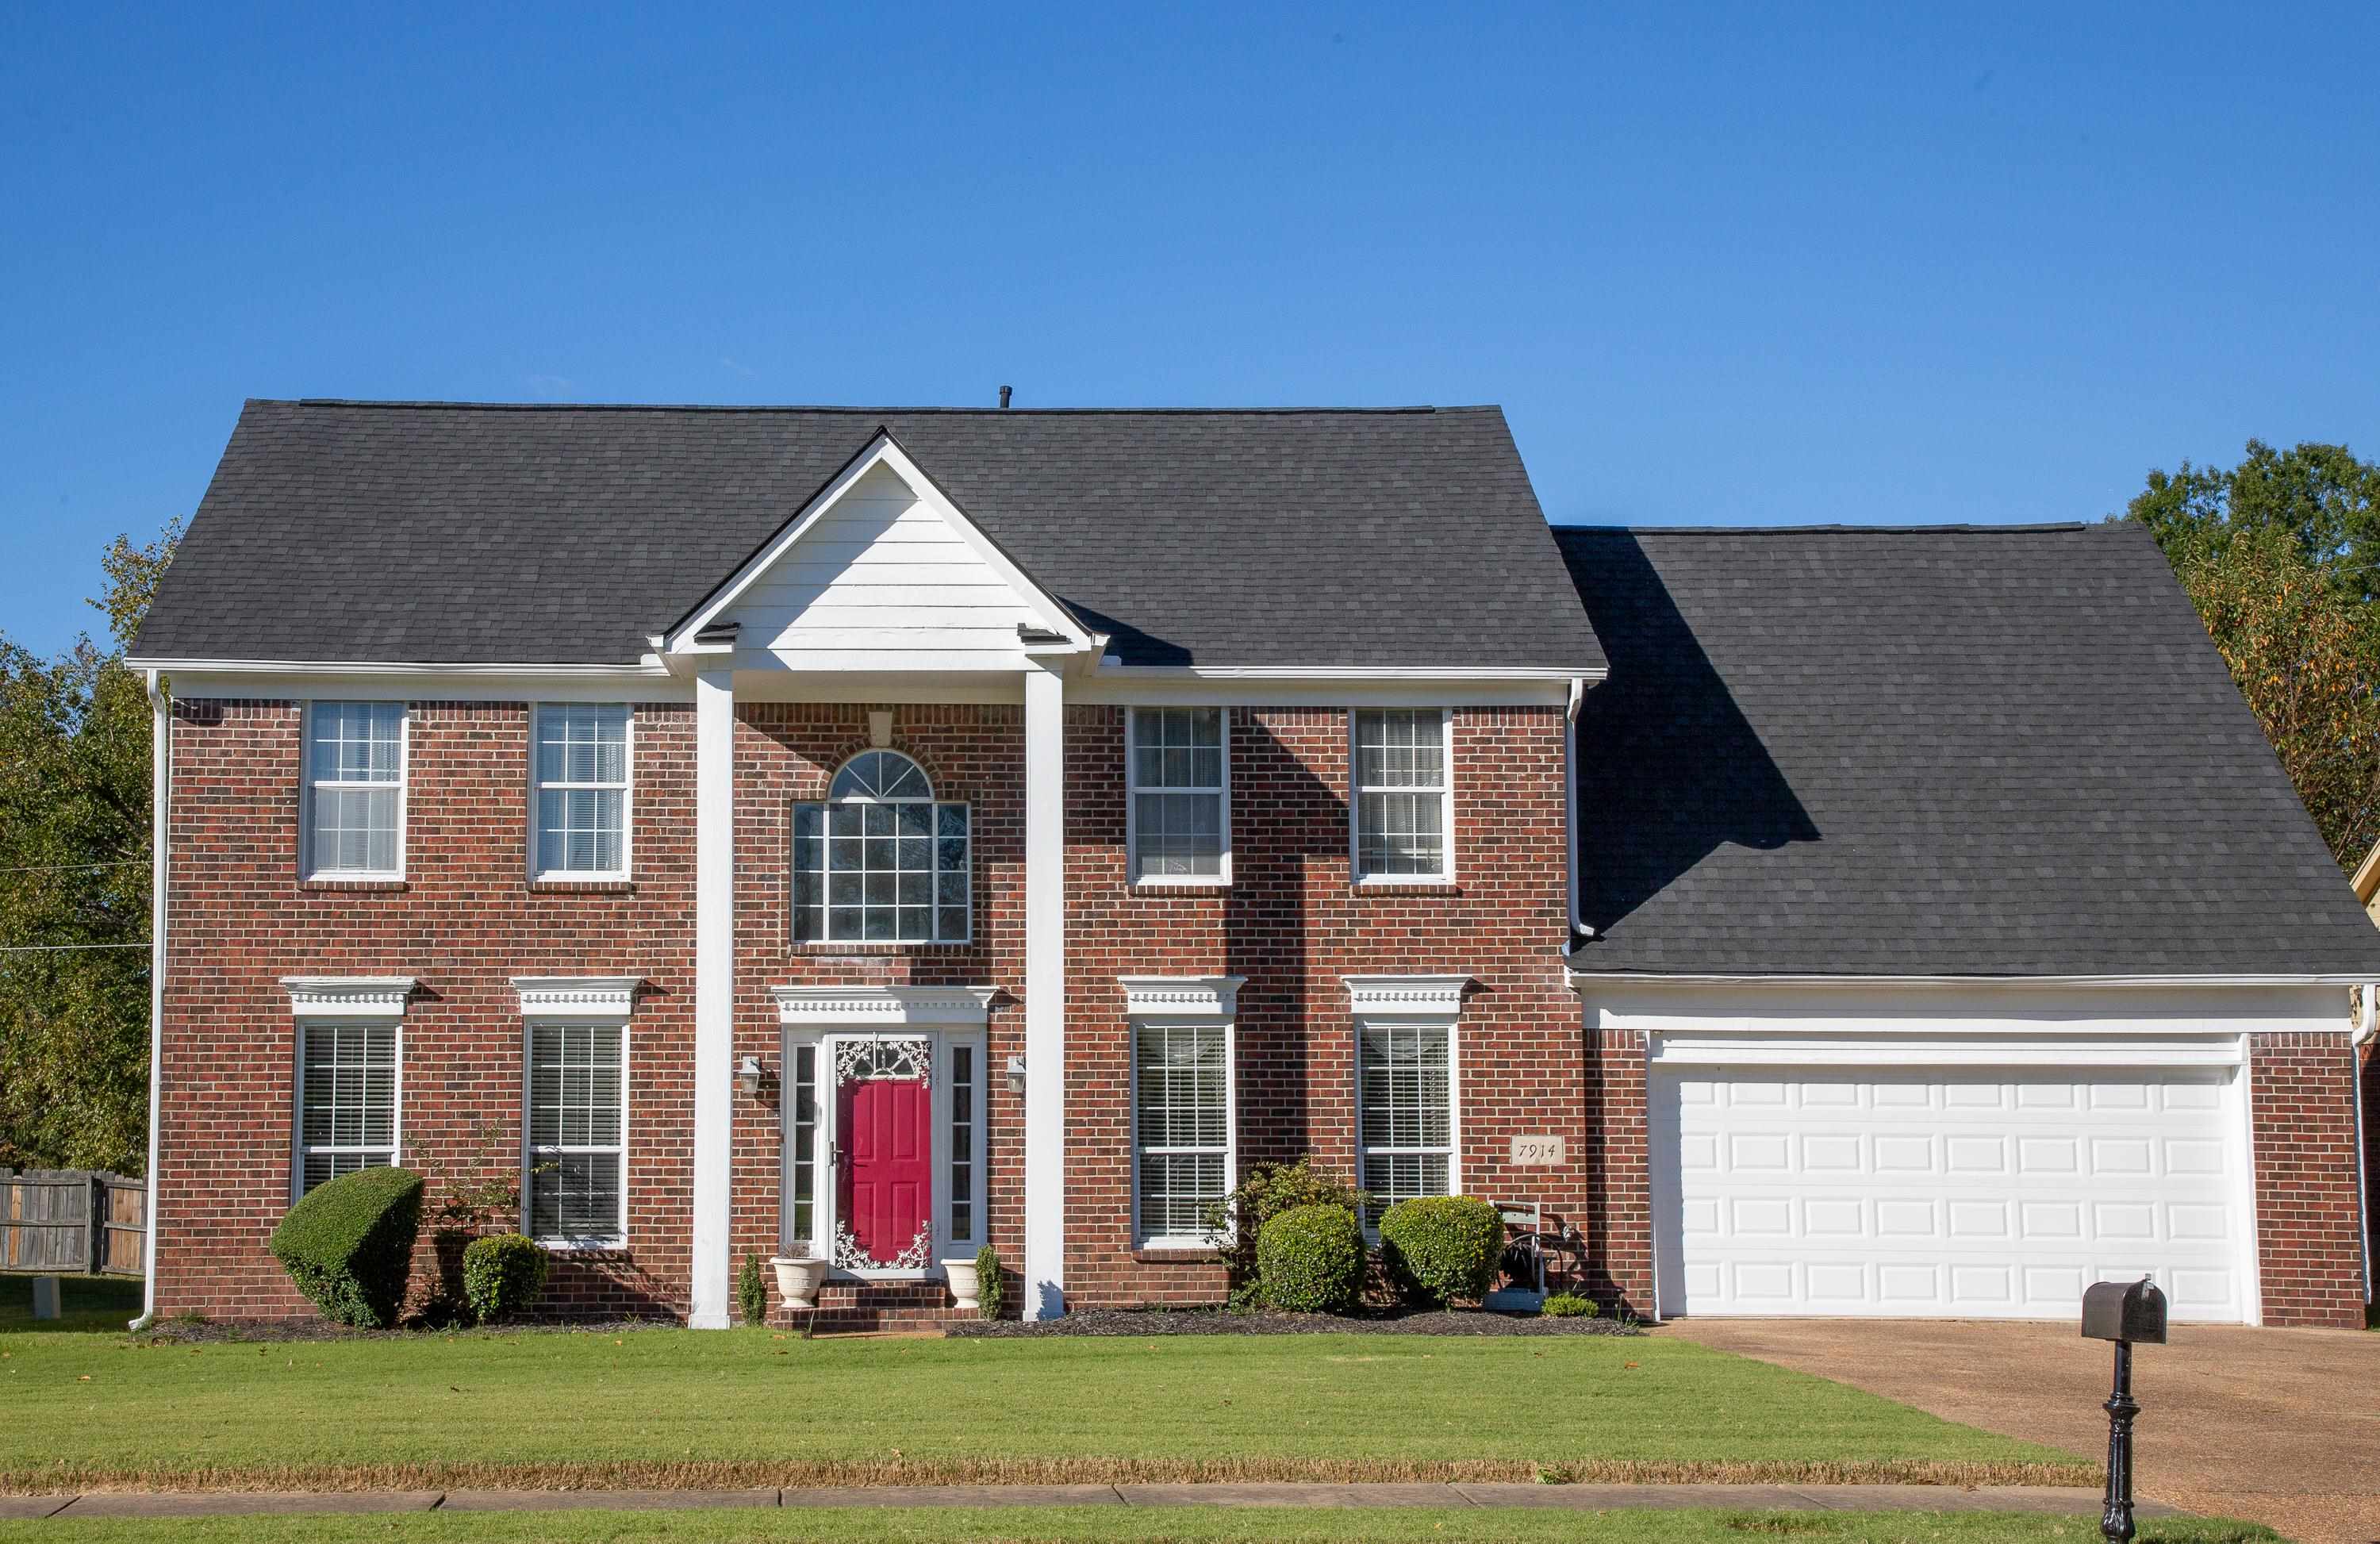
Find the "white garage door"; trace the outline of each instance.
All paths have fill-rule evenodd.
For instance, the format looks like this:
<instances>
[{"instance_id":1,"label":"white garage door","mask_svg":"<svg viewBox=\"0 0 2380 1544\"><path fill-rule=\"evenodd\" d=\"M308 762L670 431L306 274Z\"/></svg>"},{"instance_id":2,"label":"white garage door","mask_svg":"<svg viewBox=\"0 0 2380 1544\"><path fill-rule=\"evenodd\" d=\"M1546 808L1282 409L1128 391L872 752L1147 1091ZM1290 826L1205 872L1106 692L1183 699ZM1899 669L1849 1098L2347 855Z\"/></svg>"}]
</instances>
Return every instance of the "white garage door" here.
<instances>
[{"instance_id":1,"label":"white garage door","mask_svg":"<svg viewBox=\"0 0 2380 1544\"><path fill-rule=\"evenodd\" d=\"M1661 1311L1665 1314L2076 1318L2084 1283L2154 1274L2178 1319L2240 1320L2246 1307L2243 1160L2230 1069L1823 1069L1694 1066L1657 1070L1649 1093Z\"/></svg>"}]
</instances>

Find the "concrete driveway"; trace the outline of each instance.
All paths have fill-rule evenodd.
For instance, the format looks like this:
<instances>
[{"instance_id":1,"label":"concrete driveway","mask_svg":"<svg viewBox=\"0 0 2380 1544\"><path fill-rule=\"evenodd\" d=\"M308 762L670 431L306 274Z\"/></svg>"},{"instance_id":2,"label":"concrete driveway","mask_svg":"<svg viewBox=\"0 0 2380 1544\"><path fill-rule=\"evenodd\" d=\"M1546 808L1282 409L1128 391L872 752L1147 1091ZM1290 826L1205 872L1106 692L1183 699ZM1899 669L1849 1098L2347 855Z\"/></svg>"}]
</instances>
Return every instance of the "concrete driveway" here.
<instances>
[{"instance_id":1,"label":"concrete driveway","mask_svg":"<svg viewBox=\"0 0 2380 1544\"><path fill-rule=\"evenodd\" d=\"M2194 1512L2258 1520L2305 1544L2373 1544L2380 1539L2380 1332L2181 1326L2168 1344L2135 1349L2134 1393L2144 1409L2136 1425L2137 1490ZM1837 1380L1967 1425L2103 1457L2112 1347L2081 1339L2073 1324L1955 1321L1680 1319L1659 1331Z\"/></svg>"}]
</instances>

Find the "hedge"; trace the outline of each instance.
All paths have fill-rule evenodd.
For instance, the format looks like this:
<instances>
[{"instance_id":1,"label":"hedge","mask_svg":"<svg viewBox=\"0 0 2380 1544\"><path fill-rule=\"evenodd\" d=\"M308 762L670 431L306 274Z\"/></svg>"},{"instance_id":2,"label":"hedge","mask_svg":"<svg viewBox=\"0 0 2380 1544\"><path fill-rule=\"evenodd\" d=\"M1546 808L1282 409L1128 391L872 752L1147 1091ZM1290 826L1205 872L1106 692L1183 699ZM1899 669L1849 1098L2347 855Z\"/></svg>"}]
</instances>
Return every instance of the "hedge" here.
<instances>
[{"instance_id":1,"label":"hedge","mask_svg":"<svg viewBox=\"0 0 2380 1544\"><path fill-rule=\"evenodd\" d=\"M465 1249L463 1273L465 1298L476 1321L485 1324L516 1314L532 1303L543 1287L550 1259L546 1248L518 1233L477 1238Z\"/></svg>"},{"instance_id":2,"label":"hedge","mask_svg":"<svg viewBox=\"0 0 2380 1544\"><path fill-rule=\"evenodd\" d=\"M1340 1313L1353 1307L1361 1292L1366 1268L1366 1248L1355 1212L1334 1204L1299 1206L1278 1213L1261 1226L1257 1249L1258 1281L1267 1304L1290 1312Z\"/></svg>"},{"instance_id":3,"label":"hedge","mask_svg":"<svg viewBox=\"0 0 2380 1544\"><path fill-rule=\"evenodd\" d=\"M1411 1300L1440 1307L1457 1299L1475 1300L1484 1297L1499 1272L1504 1244L1504 1227L1499 1208L1488 1200L1466 1197L1424 1197L1401 1201L1389 1209L1379 1225L1383 1266L1402 1295Z\"/></svg>"},{"instance_id":4,"label":"hedge","mask_svg":"<svg viewBox=\"0 0 2380 1544\"><path fill-rule=\"evenodd\" d=\"M403 1168L377 1166L335 1178L310 1191L293 1205L271 1235L270 1247L301 1292L332 1321L355 1328L384 1328L394 1324L404 1298L422 1210L423 1181L419 1174Z\"/></svg>"}]
</instances>

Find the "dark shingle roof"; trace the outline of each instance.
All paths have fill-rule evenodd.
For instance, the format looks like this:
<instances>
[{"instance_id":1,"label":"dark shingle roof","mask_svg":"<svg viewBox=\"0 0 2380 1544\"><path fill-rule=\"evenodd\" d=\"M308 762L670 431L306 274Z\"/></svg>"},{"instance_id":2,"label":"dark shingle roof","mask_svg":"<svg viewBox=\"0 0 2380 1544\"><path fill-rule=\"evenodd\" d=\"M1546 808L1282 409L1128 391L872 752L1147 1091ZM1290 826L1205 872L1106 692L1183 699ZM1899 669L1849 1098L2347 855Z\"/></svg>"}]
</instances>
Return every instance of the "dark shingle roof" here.
<instances>
[{"instance_id":1,"label":"dark shingle roof","mask_svg":"<svg viewBox=\"0 0 2380 1544\"><path fill-rule=\"evenodd\" d=\"M1610 662L1610 678L1586 694L1579 724L1580 870L1585 920L1600 933L1573 954L1581 969L1697 974L2010 975L2380 974L2380 935L2364 918L2157 549L2137 525L2085 527L1758 530L1560 529L1556 533Z\"/></svg>"},{"instance_id":2,"label":"dark shingle roof","mask_svg":"<svg viewBox=\"0 0 2380 1544\"><path fill-rule=\"evenodd\" d=\"M1135 664L1597 667L1601 663L1500 409L1084 411L516 407L249 401L136 644L140 657L431 663L627 663L739 565L884 427L942 489L1027 571Z\"/></svg>"}]
</instances>

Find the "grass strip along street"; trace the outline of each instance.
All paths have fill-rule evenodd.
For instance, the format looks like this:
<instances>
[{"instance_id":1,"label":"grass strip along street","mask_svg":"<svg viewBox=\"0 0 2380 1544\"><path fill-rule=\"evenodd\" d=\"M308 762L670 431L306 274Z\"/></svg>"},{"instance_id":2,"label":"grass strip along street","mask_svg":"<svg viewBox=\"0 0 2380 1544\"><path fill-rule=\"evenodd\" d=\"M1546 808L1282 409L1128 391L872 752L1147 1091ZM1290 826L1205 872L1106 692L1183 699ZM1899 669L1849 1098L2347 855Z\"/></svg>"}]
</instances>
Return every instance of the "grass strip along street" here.
<instances>
[{"instance_id":1,"label":"grass strip along street","mask_svg":"<svg viewBox=\"0 0 2380 1544\"><path fill-rule=\"evenodd\" d=\"M1839 1384L1663 1337L1455 1340L1419 1336L1170 1337L1053 1340L819 1339L751 1330L713 1332L655 1329L188 1343L116 1333L0 1334L0 1491L38 1492L100 1487L178 1489L680 1488L840 1484L1248 1480L1661 1480L2091 1484L2097 1471L2076 1455L1960 1426Z\"/></svg>"}]
</instances>

